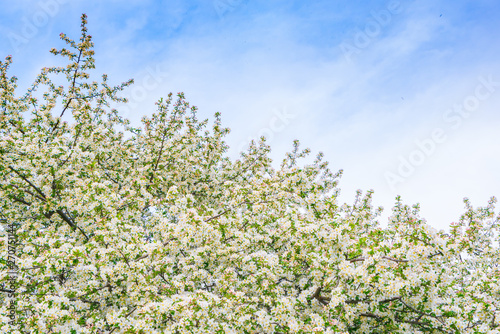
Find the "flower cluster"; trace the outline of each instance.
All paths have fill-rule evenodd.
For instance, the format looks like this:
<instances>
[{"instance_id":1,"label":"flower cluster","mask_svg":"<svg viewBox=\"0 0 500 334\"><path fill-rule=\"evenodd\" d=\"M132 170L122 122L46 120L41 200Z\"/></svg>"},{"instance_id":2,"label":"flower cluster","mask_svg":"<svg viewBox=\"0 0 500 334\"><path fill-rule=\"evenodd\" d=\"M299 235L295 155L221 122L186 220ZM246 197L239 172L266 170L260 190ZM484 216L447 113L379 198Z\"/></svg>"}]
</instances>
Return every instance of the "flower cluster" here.
<instances>
[{"instance_id":1,"label":"flower cluster","mask_svg":"<svg viewBox=\"0 0 500 334\"><path fill-rule=\"evenodd\" d=\"M68 49L50 51L68 59L68 66L44 68L25 95L16 95L16 78L7 75L11 57L0 63L0 216L7 223L18 223L18 273L15 292L16 324L8 323L6 241L2 240L0 259L0 333L409 333L500 333L500 273L499 228L500 216L495 216L494 197L486 207L474 209L466 199L466 212L457 223L451 224L449 233L432 229L419 215L419 206L409 207L398 198L387 228L377 223L381 209L372 207L372 192L358 193L352 205L339 204L337 184L342 172L332 173L320 153L311 164L301 163L310 150L301 150L297 141L278 168L272 161L265 140L252 144L237 160L228 159L224 139L229 129L222 127L218 113L212 126L197 119L197 108L189 105L182 92L157 101L157 111L134 129L109 103L125 101L117 95L132 82L110 87L105 74L100 82L90 81L94 64L92 42L82 16L82 36L77 43L62 33ZM59 87L60 74L68 83Z\"/></svg>"}]
</instances>

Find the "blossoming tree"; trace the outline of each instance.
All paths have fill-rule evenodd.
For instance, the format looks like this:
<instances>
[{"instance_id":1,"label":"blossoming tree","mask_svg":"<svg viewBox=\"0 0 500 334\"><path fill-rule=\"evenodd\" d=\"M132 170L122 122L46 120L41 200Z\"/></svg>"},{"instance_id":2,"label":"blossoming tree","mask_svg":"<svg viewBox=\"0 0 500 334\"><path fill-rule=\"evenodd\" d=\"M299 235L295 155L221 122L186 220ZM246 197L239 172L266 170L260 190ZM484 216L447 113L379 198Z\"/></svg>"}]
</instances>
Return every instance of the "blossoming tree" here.
<instances>
[{"instance_id":1,"label":"blossoming tree","mask_svg":"<svg viewBox=\"0 0 500 334\"><path fill-rule=\"evenodd\" d=\"M372 192L357 194L353 205L339 204L337 182L342 172L332 173L320 153L311 165L300 161L310 152L300 149L297 141L278 169L271 161L266 142L252 143L237 161L227 158L224 137L230 130L222 127L218 113L212 126L196 118L196 109L187 103L182 93L157 101L155 114L143 118L141 127L133 128L109 103L126 102L118 95L131 81L111 87L105 74L100 83L89 80L94 67L93 46L83 15L81 38L77 42L61 34L68 47L50 52L68 59L68 66L44 68L24 95L16 95L16 78L7 76L11 57L0 63L0 217L4 225L0 262L1 333L500 333L500 298L499 215L495 216L494 197L486 207L474 209L466 200L466 212L447 232L433 230L419 215L418 206L405 206L398 198L386 228L376 220L381 210L371 207ZM7 256L8 225L17 238L15 278L13 284ZM66 79L68 84L59 87L59 75Z\"/></svg>"}]
</instances>

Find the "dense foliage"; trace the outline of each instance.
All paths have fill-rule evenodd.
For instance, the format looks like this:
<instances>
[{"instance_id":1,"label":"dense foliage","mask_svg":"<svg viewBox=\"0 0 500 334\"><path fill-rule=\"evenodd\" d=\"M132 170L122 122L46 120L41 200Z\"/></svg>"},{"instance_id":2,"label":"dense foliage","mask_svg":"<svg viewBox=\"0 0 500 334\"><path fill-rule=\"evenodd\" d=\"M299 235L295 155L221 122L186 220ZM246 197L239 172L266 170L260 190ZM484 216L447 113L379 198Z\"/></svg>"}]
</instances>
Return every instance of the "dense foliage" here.
<instances>
[{"instance_id":1,"label":"dense foliage","mask_svg":"<svg viewBox=\"0 0 500 334\"><path fill-rule=\"evenodd\" d=\"M105 74L99 83L90 80L94 68L93 45L82 16L82 38L75 42L62 33L61 37L70 47L50 52L67 58L68 66L44 68L25 95L16 95L16 78L7 76L11 57L0 63L0 215L4 225L0 263L0 332L11 333L500 333L500 283L499 228L500 216L495 216L493 197L487 207L474 209L466 200L466 213L446 232L433 229L419 215L418 206L409 207L398 199L386 227L377 223L380 210L371 207L372 192L358 194L353 205L339 204L337 182L342 172L332 173L320 154L312 164L302 163L309 150L300 151L297 141L278 169L273 165L266 142L252 143L237 161L227 158L224 137L229 130L222 127L218 114L212 126L196 118L196 109L186 102L182 93L158 101L156 112L135 129L109 103L124 101L117 96L130 82L110 87ZM14 227L17 237L15 290L9 289L7 230ZM9 304L15 301L15 321L9 324ZM59 87L62 75L68 83Z\"/></svg>"}]
</instances>

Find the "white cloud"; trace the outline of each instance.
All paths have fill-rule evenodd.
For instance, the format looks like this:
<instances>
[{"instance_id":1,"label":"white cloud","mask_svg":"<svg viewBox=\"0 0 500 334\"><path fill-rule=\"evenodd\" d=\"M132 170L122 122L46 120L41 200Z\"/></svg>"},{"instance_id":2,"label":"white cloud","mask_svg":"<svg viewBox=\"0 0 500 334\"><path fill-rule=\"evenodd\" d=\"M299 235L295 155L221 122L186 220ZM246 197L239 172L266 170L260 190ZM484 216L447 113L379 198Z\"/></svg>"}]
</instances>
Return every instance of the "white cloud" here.
<instances>
[{"instance_id":1,"label":"white cloud","mask_svg":"<svg viewBox=\"0 0 500 334\"><path fill-rule=\"evenodd\" d=\"M97 40L98 70L109 73L111 79L125 80L135 74L139 85L150 69L159 65L164 76L160 84L146 91L146 95L136 102L134 120L154 110L154 100L171 92L184 91L189 101L200 108L201 117L209 117L218 110L222 113L224 123L233 130L227 141L235 148L269 127L277 111L285 109L296 117L273 135L273 157L282 156L296 137L315 152L324 151L334 170L344 168L345 174L340 184L343 200L352 201L356 189L375 189L375 203L384 206L388 214L398 193L409 203L420 202L423 214L433 226L444 228L462 212L462 197L469 196L473 203L485 204L490 195L500 196L497 173L500 163L497 151L500 89L457 129L451 129L442 119L444 112L473 92L479 76L493 75L500 82L500 62L492 56L500 51L493 33L485 34L491 24L487 22L483 28L468 29L456 25L468 13L462 4L426 1L412 2L374 37L369 45L347 62L339 47L340 43L351 39L356 30L345 29L346 15L353 14L352 8L330 15L323 9L324 3L308 6L306 16L286 10L259 11L260 2L250 2L228 13L220 21L211 6L197 7L179 2L172 5L151 1L149 8L134 2L135 16L120 10L123 20L117 20L110 5L101 5L95 21L90 13L90 30ZM397 168L399 155L406 156L415 149L415 140L425 138L437 127L444 127L448 138L417 170L393 191L384 178L384 172ZM372 16L357 13L358 25L361 29ZM327 36L323 36L319 25L331 20ZM160 24L154 12L164 11L165 25ZM45 50L53 46L52 41L42 40L35 45L47 44ZM467 47L481 48L476 56ZM31 74L36 62L23 70ZM371 5L375 11L385 8ZM485 1L481 6L494 6ZM470 17L463 25L470 26ZM65 23L76 27L77 22Z\"/></svg>"}]
</instances>

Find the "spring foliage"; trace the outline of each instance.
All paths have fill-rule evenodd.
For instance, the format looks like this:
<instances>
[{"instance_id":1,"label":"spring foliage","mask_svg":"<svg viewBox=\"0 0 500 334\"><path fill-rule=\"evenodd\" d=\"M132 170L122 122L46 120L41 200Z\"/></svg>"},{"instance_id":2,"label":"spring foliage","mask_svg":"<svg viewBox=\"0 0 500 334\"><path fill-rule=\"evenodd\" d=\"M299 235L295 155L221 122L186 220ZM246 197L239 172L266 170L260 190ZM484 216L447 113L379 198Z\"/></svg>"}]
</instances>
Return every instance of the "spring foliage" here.
<instances>
[{"instance_id":1,"label":"spring foliage","mask_svg":"<svg viewBox=\"0 0 500 334\"><path fill-rule=\"evenodd\" d=\"M213 124L197 119L196 108L190 106L181 93L157 101L156 112L135 129L109 104L124 101L119 94L131 81L112 87L104 74L100 83L89 80L94 67L93 44L82 15L82 35L78 42L60 34L69 47L50 52L67 59L67 67L45 67L24 95L16 95L16 78L7 76L11 57L0 63L0 212L4 227L0 260L1 333L500 333L500 297L499 216L495 213L493 197L487 207L473 208L466 199L466 212L446 232L433 229L419 215L418 206L409 207L398 198L386 228L377 223L380 210L371 206L372 192L358 193L353 205L339 204L337 182L342 172L332 173L320 153L312 164L306 164L303 159L310 151L300 149L297 141L278 169L273 165L266 142L252 143L237 161L226 158L225 129L216 113ZM14 226L17 239L15 289L10 291L7 229ZM9 304L15 302L15 321L9 322ZM61 76L67 84L58 86Z\"/></svg>"}]
</instances>

